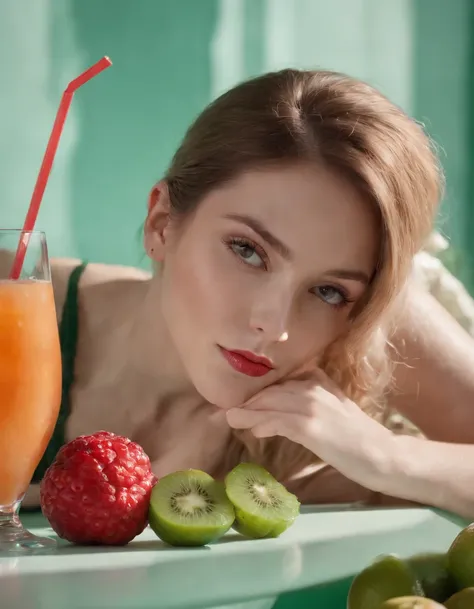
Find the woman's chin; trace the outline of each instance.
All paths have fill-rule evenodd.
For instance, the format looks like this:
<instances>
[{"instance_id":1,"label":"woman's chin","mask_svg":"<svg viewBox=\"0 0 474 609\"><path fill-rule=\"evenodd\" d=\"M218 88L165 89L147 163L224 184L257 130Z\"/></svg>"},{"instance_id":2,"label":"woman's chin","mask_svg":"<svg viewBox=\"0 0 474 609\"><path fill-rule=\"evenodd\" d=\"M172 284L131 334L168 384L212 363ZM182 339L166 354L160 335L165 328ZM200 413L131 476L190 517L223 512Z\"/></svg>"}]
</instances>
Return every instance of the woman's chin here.
<instances>
[{"instance_id":1,"label":"woman's chin","mask_svg":"<svg viewBox=\"0 0 474 609\"><path fill-rule=\"evenodd\" d=\"M196 388L202 397L209 403L220 409L225 410L240 407L256 393L256 389L252 390L248 388L234 387L231 384L204 383L200 384L195 384Z\"/></svg>"}]
</instances>

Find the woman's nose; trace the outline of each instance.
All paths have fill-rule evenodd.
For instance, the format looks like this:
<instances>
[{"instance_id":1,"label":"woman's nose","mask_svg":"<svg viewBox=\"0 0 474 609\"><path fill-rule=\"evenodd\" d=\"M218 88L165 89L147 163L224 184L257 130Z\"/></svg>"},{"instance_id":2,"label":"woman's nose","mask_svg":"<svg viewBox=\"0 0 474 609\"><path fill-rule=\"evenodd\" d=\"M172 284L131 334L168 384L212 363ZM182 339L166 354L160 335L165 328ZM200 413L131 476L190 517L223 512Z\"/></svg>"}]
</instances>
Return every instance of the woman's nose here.
<instances>
[{"instance_id":1,"label":"woman's nose","mask_svg":"<svg viewBox=\"0 0 474 609\"><path fill-rule=\"evenodd\" d=\"M293 298L287 293L275 293L275 291L270 291L264 295L260 294L253 308L250 321L251 328L265 337L268 342L285 342L289 336L289 325L291 314Z\"/></svg>"}]
</instances>

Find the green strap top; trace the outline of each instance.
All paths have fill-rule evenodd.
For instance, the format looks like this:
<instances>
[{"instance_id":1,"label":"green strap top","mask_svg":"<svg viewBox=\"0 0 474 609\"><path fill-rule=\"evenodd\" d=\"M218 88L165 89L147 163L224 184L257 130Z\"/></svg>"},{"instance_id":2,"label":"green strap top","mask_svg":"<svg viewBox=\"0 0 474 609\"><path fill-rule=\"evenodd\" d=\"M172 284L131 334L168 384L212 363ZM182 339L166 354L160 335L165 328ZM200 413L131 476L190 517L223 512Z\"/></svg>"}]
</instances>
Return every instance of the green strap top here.
<instances>
[{"instance_id":1,"label":"green strap top","mask_svg":"<svg viewBox=\"0 0 474 609\"><path fill-rule=\"evenodd\" d=\"M83 263L75 268L70 276L59 330L62 364L62 395L60 409L55 429L41 460L35 471L32 482L39 483L43 477L47 469L52 463L61 447L65 442L65 427L70 411L70 392L74 379L74 373L78 334L78 285L81 277L87 265Z\"/></svg>"}]
</instances>

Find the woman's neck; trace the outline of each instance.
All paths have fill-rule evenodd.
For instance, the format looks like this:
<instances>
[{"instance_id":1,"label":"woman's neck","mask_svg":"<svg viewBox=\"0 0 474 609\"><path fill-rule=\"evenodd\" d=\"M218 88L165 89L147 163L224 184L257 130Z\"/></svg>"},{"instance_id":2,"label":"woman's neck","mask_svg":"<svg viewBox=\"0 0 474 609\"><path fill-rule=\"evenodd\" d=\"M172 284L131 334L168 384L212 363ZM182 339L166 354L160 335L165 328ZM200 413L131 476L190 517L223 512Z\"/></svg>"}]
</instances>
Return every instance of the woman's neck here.
<instances>
[{"instance_id":1,"label":"woman's neck","mask_svg":"<svg viewBox=\"0 0 474 609\"><path fill-rule=\"evenodd\" d=\"M124 302L123 313L123 323L118 326L115 346L123 355L122 363L123 371L126 377L130 373L156 386L164 398L174 397L200 403L204 400L198 393L188 376L176 349L161 310L160 301L160 283L159 278L155 276L148 281L140 283Z\"/></svg>"},{"instance_id":2,"label":"woman's neck","mask_svg":"<svg viewBox=\"0 0 474 609\"><path fill-rule=\"evenodd\" d=\"M185 371L161 313L159 276L148 279L119 280L98 286L83 296L85 313L81 323L82 328L79 347L78 376L82 383L100 388L113 386L117 392L121 387L125 393L154 394L159 402L173 398L193 404L203 403L203 399L197 392Z\"/></svg>"}]
</instances>

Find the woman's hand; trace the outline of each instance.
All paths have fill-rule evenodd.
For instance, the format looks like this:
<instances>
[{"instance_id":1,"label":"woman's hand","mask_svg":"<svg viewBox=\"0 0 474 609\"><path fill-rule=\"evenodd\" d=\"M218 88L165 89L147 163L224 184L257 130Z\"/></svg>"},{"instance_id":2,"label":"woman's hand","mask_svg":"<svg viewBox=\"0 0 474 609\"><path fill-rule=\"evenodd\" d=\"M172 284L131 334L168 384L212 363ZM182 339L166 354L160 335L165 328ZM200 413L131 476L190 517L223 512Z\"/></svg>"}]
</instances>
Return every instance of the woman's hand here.
<instances>
[{"instance_id":1,"label":"woman's hand","mask_svg":"<svg viewBox=\"0 0 474 609\"><path fill-rule=\"evenodd\" d=\"M266 388L254 396L241 407L228 410L227 417L229 424L232 428L250 430L256 438L267 438L275 436L282 436L305 447L347 477L371 490L377 491L383 477L390 468L392 433L382 425L367 415L353 402L347 398L335 384L319 369L310 380L292 380Z\"/></svg>"},{"instance_id":2,"label":"woman's hand","mask_svg":"<svg viewBox=\"0 0 474 609\"><path fill-rule=\"evenodd\" d=\"M265 388L240 408L227 411L227 419L232 428L250 430L258 439L281 435L305 447L348 478L368 489L387 495L451 511L472 520L474 515L474 445L440 443L402 435L395 435L367 415L353 402L343 395L339 388L318 370L311 380L293 380Z\"/></svg>"}]
</instances>

